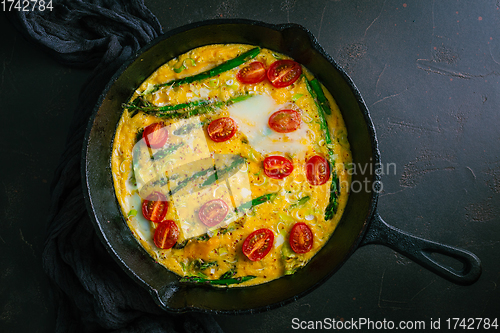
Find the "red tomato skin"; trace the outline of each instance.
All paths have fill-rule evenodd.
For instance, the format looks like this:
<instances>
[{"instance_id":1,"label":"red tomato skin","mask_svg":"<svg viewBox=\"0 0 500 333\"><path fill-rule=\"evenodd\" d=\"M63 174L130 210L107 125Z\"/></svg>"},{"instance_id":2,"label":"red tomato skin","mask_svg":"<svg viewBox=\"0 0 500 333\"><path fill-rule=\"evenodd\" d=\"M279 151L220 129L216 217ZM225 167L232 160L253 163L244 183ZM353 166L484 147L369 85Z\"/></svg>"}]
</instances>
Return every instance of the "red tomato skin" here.
<instances>
[{"instance_id":1,"label":"red tomato skin","mask_svg":"<svg viewBox=\"0 0 500 333\"><path fill-rule=\"evenodd\" d=\"M255 61L240 69L237 74L236 77L239 82L246 84L251 84L258 83L264 80L266 77L267 72L263 63L258 61Z\"/></svg>"},{"instance_id":2,"label":"red tomato skin","mask_svg":"<svg viewBox=\"0 0 500 333\"><path fill-rule=\"evenodd\" d=\"M288 133L292 132L296 130L300 127L301 121L301 117L299 112L294 110L289 109L280 110L275 112L269 117L268 124L270 128L279 133Z\"/></svg>"},{"instance_id":3,"label":"red tomato skin","mask_svg":"<svg viewBox=\"0 0 500 333\"><path fill-rule=\"evenodd\" d=\"M288 159L282 156L269 156L264 159L263 163L264 169L264 173L269 177L275 179L282 179L290 175L293 171L293 163Z\"/></svg>"},{"instance_id":4,"label":"red tomato skin","mask_svg":"<svg viewBox=\"0 0 500 333\"><path fill-rule=\"evenodd\" d=\"M143 134L143 138L145 142L148 147L156 149L160 148L164 146L168 138L168 131L163 123L153 123L144 128Z\"/></svg>"},{"instance_id":5,"label":"red tomato skin","mask_svg":"<svg viewBox=\"0 0 500 333\"><path fill-rule=\"evenodd\" d=\"M289 238L289 242L291 247L294 252L299 253L305 253L309 252L312 248L313 244L313 234L310 228L306 224L302 222L298 222L292 227Z\"/></svg>"},{"instance_id":6,"label":"red tomato skin","mask_svg":"<svg viewBox=\"0 0 500 333\"><path fill-rule=\"evenodd\" d=\"M315 155L307 160L306 165L306 177L308 181L311 185L317 186L325 184L328 180L330 176L330 166L327 160L321 156Z\"/></svg>"},{"instance_id":7,"label":"red tomato skin","mask_svg":"<svg viewBox=\"0 0 500 333\"><path fill-rule=\"evenodd\" d=\"M179 234L179 229L177 225L174 221L170 220L165 220L158 225L155 231L154 238L154 242L157 247L163 249L169 249L173 247L177 241Z\"/></svg>"},{"instance_id":8,"label":"red tomato skin","mask_svg":"<svg viewBox=\"0 0 500 333\"><path fill-rule=\"evenodd\" d=\"M215 199L205 203L200 209L198 213L199 218L205 226L211 227L215 226L224 220L229 210L228 206L224 200L220 199ZM220 208L222 209L222 212L219 208L219 212L216 212L216 217L210 220L210 212L209 210L211 207ZM213 206L215 205L219 205L219 207Z\"/></svg>"},{"instance_id":9,"label":"red tomato skin","mask_svg":"<svg viewBox=\"0 0 500 333\"><path fill-rule=\"evenodd\" d=\"M168 203L165 196L159 192L154 192L149 195L147 199L143 200L142 205L142 211L143 215L146 219L156 223L163 221L168 210Z\"/></svg>"},{"instance_id":10,"label":"red tomato skin","mask_svg":"<svg viewBox=\"0 0 500 333\"><path fill-rule=\"evenodd\" d=\"M267 72L267 76L269 81L274 87L279 88L286 87L294 83L300 76L302 72L301 64L291 60L278 60L271 64Z\"/></svg>"},{"instance_id":11,"label":"red tomato skin","mask_svg":"<svg viewBox=\"0 0 500 333\"><path fill-rule=\"evenodd\" d=\"M229 117L224 117L213 120L207 127L207 132L211 140L215 142L223 142L228 140L232 138L235 134L237 130L237 126L233 119Z\"/></svg>"},{"instance_id":12,"label":"red tomato skin","mask_svg":"<svg viewBox=\"0 0 500 333\"><path fill-rule=\"evenodd\" d=\"M242 246L242 250L245 255L249 260L254 261L260 261L269 253L273 246L274 238L274 234L270 229L262 228L251 233L245 240ZM258 248L253 248L258 245ZM260 250L263 248L262 252Z\"/></svg>"}]
</instances>

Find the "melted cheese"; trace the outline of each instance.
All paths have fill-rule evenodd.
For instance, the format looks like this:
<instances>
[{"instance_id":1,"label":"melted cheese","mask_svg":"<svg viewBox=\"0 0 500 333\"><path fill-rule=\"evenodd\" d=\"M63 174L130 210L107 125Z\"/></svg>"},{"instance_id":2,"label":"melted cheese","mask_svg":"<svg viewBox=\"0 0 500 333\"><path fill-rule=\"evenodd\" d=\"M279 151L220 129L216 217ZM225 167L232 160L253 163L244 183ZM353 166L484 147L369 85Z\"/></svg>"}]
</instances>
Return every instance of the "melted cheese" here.
<instances>
[{"instance_id":1,"label":"melted cheese","mask_svg":"<svg viewBox=\"0 0 500 333\"><path fill-rule=\"evenodd\" d=\"M269 117L276 111L286 109L286 105L277 105L274 99L268 95L258 95L242 102L234 104L228 108L228 112L232 118L236 120L239 130L247 137L250 144L253 148L263 155L275 152L294 154L306 152L311 143L307 136L309 127L306 123L302 122L300 127L295 131L288 133L279 133L272 130L268 124Z\"/></svg>"}]
</instances>

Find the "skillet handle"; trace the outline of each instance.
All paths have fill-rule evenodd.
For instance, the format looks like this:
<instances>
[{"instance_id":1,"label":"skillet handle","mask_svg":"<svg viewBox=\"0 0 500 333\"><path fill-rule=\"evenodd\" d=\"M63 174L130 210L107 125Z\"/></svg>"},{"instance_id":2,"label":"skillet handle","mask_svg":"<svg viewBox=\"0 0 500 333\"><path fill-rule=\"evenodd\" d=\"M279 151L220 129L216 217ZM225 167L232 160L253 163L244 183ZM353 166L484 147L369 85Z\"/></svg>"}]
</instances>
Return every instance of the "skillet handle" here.
<instances>
[{"instance_id":1,"label":"skillet handle","mask_svg":"<svg viewBox=\"0 0 500 333\"><path fill-rule=\"evenodd\" d=\"M481 274L481 263L479 258L472 253L468 251L427 240L417 237L391 226L384 221L376 211L373 216L368 229L360 245L377 244L385 245L409 258L424 267L444 278L454 283L462 285L468 285L472 284L478 280ZM440 263L430 255L434 253L440 254L456 260L463 264L463 267L459 270Z\"/></svg>"}]
</instances>

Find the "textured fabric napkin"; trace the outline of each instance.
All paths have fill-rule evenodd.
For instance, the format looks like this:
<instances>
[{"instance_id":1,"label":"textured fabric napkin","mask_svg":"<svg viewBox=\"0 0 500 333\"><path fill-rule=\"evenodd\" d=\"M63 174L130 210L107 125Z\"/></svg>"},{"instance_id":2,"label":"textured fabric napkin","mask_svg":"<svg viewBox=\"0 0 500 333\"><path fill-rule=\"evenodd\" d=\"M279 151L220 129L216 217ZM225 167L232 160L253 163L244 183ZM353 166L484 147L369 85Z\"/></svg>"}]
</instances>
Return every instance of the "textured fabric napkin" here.
<instances>
[{"instance_id":1,"label":"textured fabric napkin","mask_svg":"<svg viewBox=\"0 0 500 333\"><path fill-rule=\"evenodd\" d=\"M42 46L60 62L68 66L94 69L83 88L77 101L66 147L54 177L51 189L52 198L47 237L43 255L44 268L52 281L57 309L56 332L221 332L220 328L211 315L195 313L179 315L169 314L160 309L145 290L130 279L110 256L96 235L84 202L80 173L82 144L88 120L98 97L111 77L121 64L148 42L163 32L157 19L145 6L142 0L65 0L61 1L53 0L53 10L22 12L10 12L9 19L26 38Z\"/></svg>"}]
</instances>

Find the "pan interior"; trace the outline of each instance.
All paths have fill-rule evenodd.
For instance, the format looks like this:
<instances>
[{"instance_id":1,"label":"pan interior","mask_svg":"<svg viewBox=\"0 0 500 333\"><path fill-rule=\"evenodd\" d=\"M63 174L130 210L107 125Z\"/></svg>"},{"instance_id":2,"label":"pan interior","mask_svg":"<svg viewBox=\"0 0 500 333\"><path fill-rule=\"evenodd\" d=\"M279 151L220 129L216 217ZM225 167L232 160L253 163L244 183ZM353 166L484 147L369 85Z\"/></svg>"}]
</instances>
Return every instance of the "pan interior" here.
<instances>
[{"instance_id":1,"label":"pan interior","mask_svg":"<svg viewBox=\"0 0 500 333\"><path fill-rule=\"evenodd\" d=\"M99 235L112 255L130 275L149 290L160 306L170 311L180 312L190 310L206 311L218 313L240 313L265 310L285 304L312 290L334 273L355 249L372 214L376 201L376 193L371 189L377 176L370 173L378 162L378 152L373 127L366 108L357 90L345 74L323 50L308 31L297 25L272 26L258 22L240 21L213 21L192 25L172 31L156 40L142 51L136 59L124 65L112 80L103 95L87 133L87 142L84 152L84 174L87 191L88 206ZM332 94L341 110L347 129L355 166L359 165L352 176L352 182L364 184L362 191L352 191L342 219L328 243L305 267L292 276L288 276L260 285L243 288L222 289L179 284L177 276L155 262L139 245L126 226L115 196L110 167L110 156L114 133L122 111L121 105L129 99L135 89L153 72L167 61L196 47L218 43L238 43L258 45L290 56L311 70Z\"/></svg>"}]
</instances>

